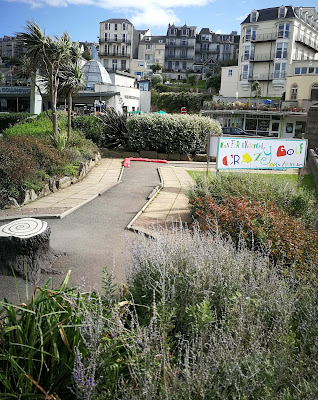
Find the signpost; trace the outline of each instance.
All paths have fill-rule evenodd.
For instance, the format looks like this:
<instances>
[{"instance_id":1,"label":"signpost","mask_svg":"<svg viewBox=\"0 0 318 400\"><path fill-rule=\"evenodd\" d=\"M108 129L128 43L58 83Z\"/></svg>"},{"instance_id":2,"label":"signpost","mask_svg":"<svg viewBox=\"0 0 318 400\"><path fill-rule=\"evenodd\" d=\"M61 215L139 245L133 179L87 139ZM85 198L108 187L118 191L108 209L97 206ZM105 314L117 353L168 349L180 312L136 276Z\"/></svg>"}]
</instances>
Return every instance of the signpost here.
<instances>
[{"instance_id":1,"label":"signpost","mask_svg":"<svg viewBox=\"0 0 318 400\"><path fill-rule=\"evenodd\" d=\"M217 163L216 167L218 170L225 169L229 170L236 169L265 169L278 170L292 168L301 168L305 166L307 149L307 141L299 139L282 139L260 138L244 138L220 136L218 143Z\"/></svg>"}]
</instances>

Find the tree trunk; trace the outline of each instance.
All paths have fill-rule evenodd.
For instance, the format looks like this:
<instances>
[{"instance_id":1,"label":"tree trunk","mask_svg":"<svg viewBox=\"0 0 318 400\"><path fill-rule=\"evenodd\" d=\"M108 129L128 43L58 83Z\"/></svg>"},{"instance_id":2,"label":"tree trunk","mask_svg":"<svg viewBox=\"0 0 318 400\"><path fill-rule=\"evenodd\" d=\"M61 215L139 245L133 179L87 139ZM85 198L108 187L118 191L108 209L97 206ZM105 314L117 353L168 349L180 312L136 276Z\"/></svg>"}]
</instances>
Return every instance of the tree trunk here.
<instances>
[{"instance_id":1,"label":"tree trunk","mask_svg":"<svg viewBox=\"0 0 318 400\"><path fill-rule=\"evenodd\" d=\"M9 224L5 225L0 228L0 275L11 275L14 273L31 282L35 283L39 281L40 277L41 271L49 272L54 259L54 253L50 246L50 235L51 231L46 222L32 218L21 218L23 219L13 221Z\"/></svg>"},{"instance_id":2,"label":"tree trunk","mask_svg":"<svg viewBox=\"0 0 318 400\"><path fill-rule=\"evenodd\" d=\"M68 143L70 143L71 139L71 122L72 104L72 92L71 89L68 93L68 126Z\"/></svg>"}]
</instances>

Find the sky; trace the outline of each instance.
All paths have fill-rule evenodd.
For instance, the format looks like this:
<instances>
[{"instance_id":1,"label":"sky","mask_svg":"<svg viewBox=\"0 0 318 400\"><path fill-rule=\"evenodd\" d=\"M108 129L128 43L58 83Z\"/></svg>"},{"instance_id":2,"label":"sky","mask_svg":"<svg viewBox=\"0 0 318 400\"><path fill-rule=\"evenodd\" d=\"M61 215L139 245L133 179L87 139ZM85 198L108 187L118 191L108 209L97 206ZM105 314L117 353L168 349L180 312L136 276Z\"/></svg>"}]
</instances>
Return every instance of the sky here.
<instances>
[{"instance_id":1,"label":"sky","mask_svg":"<svg viewBox=\"0 0 318 400\"><path fill-rule=\"evenodd\" d=\"M253 9L258 9L282 6L282 1L267 0L266 4L261 0L117 0L0 0L0 37L6 35L11 36L24 30L25 22L32 19L50 36L59 36L67 30L73 41L80 41L97 42L99 33L99 22L112 18L126 18L132 22L136 29L150 28L152 35L166 35L168 23L179 25L194 25L199 29L206 27L217 33L229 33L236 30L240 34L240 24ZM311 7L318 7L317 0L308 0L304 3L298 0L284 5Z\"/></svg>"}]
</instances>

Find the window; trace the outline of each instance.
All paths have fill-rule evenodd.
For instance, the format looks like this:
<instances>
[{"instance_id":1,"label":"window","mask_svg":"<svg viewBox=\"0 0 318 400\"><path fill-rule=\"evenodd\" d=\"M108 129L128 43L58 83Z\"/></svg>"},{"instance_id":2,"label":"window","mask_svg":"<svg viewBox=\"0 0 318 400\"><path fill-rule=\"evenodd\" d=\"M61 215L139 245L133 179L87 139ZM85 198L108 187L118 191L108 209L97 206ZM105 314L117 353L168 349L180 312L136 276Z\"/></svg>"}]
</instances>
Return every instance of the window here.
<instances>
[{"instance_id":1,"label":"window","mask_svg":"<svg viewBox=\"0 0 318 400\"><path fill-rule=\"evenodd\" d=\"M122 29L123 31L126 30L126 23L123 23L122 25Z\"/></svg>"},{"instance_id":2,"label":"window","mask_svg":"<svg viewBox=\"0 0 318 400\"><path fill-rule=\"evenodd\" d=\"M114 41L117 42L118 38L117 34L114 34Z\"/></svg>"},{"instance_id":3,"label":"window","mask_svg":"<svg viewBox=\"0 0 318 400\"><path fill-rule=\"evenodd\" d=\"M109 68L108 67L108 59L104 59L103 62L105 69Z\"/></svg>"},{"instance_id":4,"label":"window","mask_svg":"<svg viewBox=\"0 0 318 400\"><path fill-rule=\"evenodd\" d=\"M105 30L110 30L110 23L105 23Z\"/></svg>"},{"instance_id":5,"label":"window","mask_svg":"<svg viewBox=\"0 0 318 400\"><path fill-rule=\"evenodd\" d=\"M121 51L122 55L127 55L127 46L122 46Z\"/></svg>"},{"instance_id":6,"label":"window","mask_svg":"<svg viewBox=\"0 0 318 400\"><path fill-rule=\"evenodd\" d=\"M292 85L291 90L291 94L290 99L292 100L296 100L297 98L298 86L299 85L296 84Z\"/></svg>"},{"instance_id":7,"label":"window","mask_svg":"<svg viewBox=\"0 0 318 400\"><path fill-rule=\"evenodd\" d=\"M109 33L105 33L105 37L104 35L105 41L109 41L110 39L110 34Z\"/></svg>"},{"instance_id":8,"label":"window","mask_svg":"<svg viewBox=\"0 0 318 400\"><path fill-rule=\"evenodd\" d=\"M258 18L259 14L258 11L255 10L251 12L250 17L250 22L256 22Z\"/></svg>"},{"instance_id":9,"label":"window","mask_svg":"<svg viewBox=\"0 0 318 400\"><path fill-rule=\"evenodd\" d=\"M138 66L143 67L144 66L144 62L138 62Z\"/></svg>"},{"instance_id":10,"label":"window","mask_svg":"<svg viewBox=\"0 0 318 400\"><path fill-rule=\"evenodd\" d=\"M288 43L282 42L276 44L276 58L285 59L287 58L287 55Z\"/></svg>"},{"instance_id":11,"label":"window","mask_svg":"<svg viewBox=\"0 0 318 400\"><path fill-rule=\"evenodd\" d=\"M189 29L183 28L182 31L182 35L184 35L188 36L189 34Z\"/></svg>"},{"instance_id":12,"label":"window","mask_svg":"<svg viewBox=\"0 0 318 400\"><path fill-rule=\"evenodd\" d=\"M247 80L253 76L253 66L252 64L250 65L247 64L242 66L242 73L241 80Z\"/></svg>"},{"instance_id":13,"label":"window","mask_svg":"<svg viewBox=\"0 0 318 400\"><path fill-rule=\"evenodd\" d=\"M174 45L175 43L175 39L169 39L169 45Z\"/></svg>"},{"instance_id":14,"label":"window","mask_svg":"<svg viewBox=\"0 0 318 400\"><path fill-rule=\"evenodd\" d=\"M318 67L316 67L315 70L315 74L318 74Z\"/></svg>"},{"instance_id":15,"label":"window","mask_svg":"<svg viewBox=\"0 0 318 400\"><path fill-rule=\"evenodd\" d=\"M109 55L110 47L109 45L105 45L105 54L108 55Z\"/></svg>"},{"instance_id":16,"label":"window","mask_svg":"<svg viewBox=\"0 0 318 400\"><path fill-rule=\"evenodd\" d=\"M308 69L308 73L311 74L313 74L315 69L314 67L309 67Z\"/></svg>"},{"instance_id":17,"label":"window","mask_svg":"<svg viewBox=\"0 0 318 400\"><path fill-rule=\"evenodd\" d=\"M188 39L182 39L181 41L181 45L184 46L188 46Z\"/></svg>"},{"instance_id":18,"label":"window","mask_svg":"<svg viewBox=\"0 0 318 400\"><path fill-rule=\"evenodd\" d=\"M300 73L300 69L301 68L297 67L295 69L295 75L299 75Z\"/></svg>"},{"instance_id":19,"label":"window","mask_svg":"<svg viewBox=\"0 0 318 400\"><path fill-rule=\"evenodd\" d=\"M117 70L117 59L113 59L112 62L112 70L115 71Z\"/></svg>"},{"instance_id":20,"label":"window","mask_svg":"<svg viewBox=\"0 0 318 400\"><path fill-rule=\"evenodd\" d=\"M233 70L228 70L228 76L232 76L232 74Z\"/></svg>"},{"instance_id":21,"label":"window","mask_svg":"<svg viewBox=\"0 0 318 400\"><path fill-rule=\"evenodd\" d=\"M127 34L123 33L125 34L122 34L122 42L128 42L128 39Z\"/></svg>"},{"instance_id":22,"label":"window","mask_svg":"<svg viewBox=\"0 0 318 400\"><path fill-rule=\"evenodd\" d=\"M274 68L274 79L285 79L286 75L286 63L275 63Z\"/></svg>"},{"instance_id":23,"label":"window","mask_svg":"<svg viewBox=\"0 0 318 400\"><path fill-rule=\"evenodd\" d=\"M182 69L185 70L186 70L186 62L183 61L182 64Z\"/></svg>"},{"instance_id":24,"label":"window","mask_svg":"<svg viewBox=\"0 0 318 400\"><path fill-rule=\"evenodd\" d=\"M114 25L114 30L117 31L118 25L116 22Z\"/></svg>"},{"instance_id":25,"label":"window","mask_svg":"<svg viewBox=\"0 0 318 400\"><path fill-rule=\"evenodd\" d=\"M314 100L318 100L318 84L314 84L313 86L312 84L311 93L311 98L309 99Z\"/></svg>"},{"instance_id":26,"label":"window","mask_svg":"<svg viewBox=\"0 0 318 400\"><path fill-rule=\"evenodd\" d=\"M277 35L278 38L288 38L289 36L289 31L290 25L287 23L283 24L279 24L278 26Z\"/></svg>"},{"instance_id":27,"label":"window","mask_svg":"<svg viewBox=\"0 0 318 400\"><path fill-rule=\"evenodd\" d=\"M256 38L256 28L254 27L252 28L246 28L245 31L245 41L249 41L257 39Z\"/></svg>"},{"instance_id":28,"label":"window","mask_svg":"<svg viewBox=\"0 0 318 400\"><path fill-rule=\"evenodd\" d=\"M145 54L145 59L148 61L152 61L152 54Z\"/></svg>"},{"instance_id":29,"label":"window","mask_svg":"<svg viewBox=\"0 0 318 400\"><path fill-rule=\"evenodd\" d=\"M122 71L126 70L126 60L121 60L121 69Z\"/></svg>"},{"instance_id":30,"label":"window","mask_svg":"<svg viewBox=\"0 0 318 400\"><path fill-rule=\"evenodd\" d=\"M279 7L278 12L278 18L285 18L287 10L286 7L282 6L283 7Z\"/></svg>"},{"instance_id":31,"label":"window","mask_svg":"<svg viewBox=\"0 0 318 400\"><path fill-rule=\"evenodd\" d=\"M146 44L146 48L147 50L151 50L152 49L152 45L150 44Z\"/></svg>"},{"instance_id":32,"label":"window","mask_svg":"<svg viewBox=\"0 0 318 400\"><path fill-rule=\"evenodd\" d=\"M301 74L307 74L307 67L302 67L301 70Z\"/></svg>"},{"instance_id":33,"label":"window","mask_svg":"<svg viewBox=\"0 0 318 400\"><path fill-rule=\"evenodd\" d=\"M244 46L244 50L243 59L242 61L254 60L254 46Z\"/></svg>"}]
</instances>

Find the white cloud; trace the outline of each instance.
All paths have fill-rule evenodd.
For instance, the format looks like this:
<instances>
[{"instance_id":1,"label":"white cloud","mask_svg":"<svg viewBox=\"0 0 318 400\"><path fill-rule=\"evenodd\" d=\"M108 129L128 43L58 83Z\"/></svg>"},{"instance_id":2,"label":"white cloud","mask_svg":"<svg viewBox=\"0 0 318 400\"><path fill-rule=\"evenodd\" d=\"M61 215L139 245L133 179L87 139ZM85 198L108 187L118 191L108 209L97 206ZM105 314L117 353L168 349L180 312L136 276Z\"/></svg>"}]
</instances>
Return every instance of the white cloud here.
<instances>
[{"instance_id":1,"label":"white cloud","mask_svg":"<svg viewBox=\"0 0 318 400\"><path fill-rule=\"evenodd\" d=\"M148 9L138 12L140 11L135 12L131 18L131 21L134 25L139 27L144 26L153 26L157 27L166 26L170 23L178 23L179 19L173 11L169 9Z\"/></svg>"},{"instance_id":2,"label":"white cloud","mask_svg":"<svg viewBox=\"0 0 318 400\"><path fill-rule=\"evenodd\" d=\"M176 15L174 10L179 7L192 7L205 6L217 0L143 0L139 1L133 0L118 0L114 2L113 0L102 0L98 1L94 0L7 0L13 3L13 1L26 3L33 7L49 6L56 7L66 7L69 5L89 5L111 10L120 11L121 15L125 10L125 15L129 17L132 22L137 26L151 27L152 26L167 26L168 23L179 23L179 19Z\"/></svg>"},{"instance_id":3,"label":"white cloud","mask_svg":"<svg viewBox=\"0 0 318 400\"><path fill-rule=\"evenodd\" d=\"M219 30L218 28L218 31L217 29L215 33L217 34L221 34L222 33L220 28Z\"/></svg>"}]
</instances>

